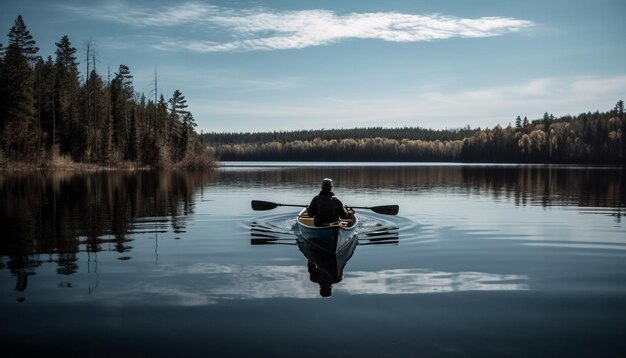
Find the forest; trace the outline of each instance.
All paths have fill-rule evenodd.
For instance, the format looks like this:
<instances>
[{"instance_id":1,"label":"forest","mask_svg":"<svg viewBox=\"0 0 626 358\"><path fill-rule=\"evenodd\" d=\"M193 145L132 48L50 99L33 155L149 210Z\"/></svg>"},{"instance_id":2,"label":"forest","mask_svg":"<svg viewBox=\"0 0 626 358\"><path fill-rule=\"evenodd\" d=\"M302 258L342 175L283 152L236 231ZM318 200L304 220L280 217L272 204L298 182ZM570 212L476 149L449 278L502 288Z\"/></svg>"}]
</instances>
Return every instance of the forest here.
<instances>
[{"instance_id":1,"label":"forest","mask_svg":"<svg viewBox=\"0 0 626 358\"><path fill-rule=\"evenodd\" d=\"M311 141L315 139L326 140L354 139L357 140L377 137L400 140L404 139L415 140L433 141L438 140L442 141L461 140L472 135L477 129L468 128L439 130L416 127L399 127L393 128L373 127L342 129L329 129L309 130L262 132L228 133L206 133L202 135L203 142L213 146L218 146L228 144L242 144L265 143L276 141L280 142Z\"/></svg>"},{"instance_id":2,"label":"forest","mask_svg":"<svg viewBox=\"0 0 626 358\"><path fill-rule=\"evenodd\" d=\"M86 43L82 65L78 60L79 55L68 36L62 36L56 44L54 56L43 58L22 17L18 16L8 34L7 46L0 45L0 168L71 168L83 165L97 167L212 167L215 163L214 156L222 160L339 161L411 161L547 163L626 164L626 143L623 138L626 127L623 100L619 100L612 109L557 117L546 112L542 118L531 120L517 116L513 125L490 128L466 128L438 130L415 127L388 128L380 127L242 133L209 133L198 135L194 118L181 91L176 89L168 100L158 92L157 72L155 68L154 89L147 95L134 90L131 69L123 63L113 72L107 67L105 72L98 68L98 60L91 42Z\"/></svg>"},{"instance_id":3,"label":"forest","mask_svg":"<svg viewBox=\"0 0 626 358\"><path fill-rule=\"evenodd\" d=\"M378 127L330 130L253 133L210 133L202 135L202 142L211 148L221 160L336 161L413 161L524 163L575 163L598 164L625 164L626 144L622 135L626 130L623 101L619 100L613 109L605 112L592 112L556 117L546 112L542 118L530 121L526 118L517 117L514 124L503 128L499 125L490 129L475 129L437 130L409 127L395 129Z\"/></svg>"},{"instance_id":4,"label":"forest","mask_svg":"<svg viewBox=\"0 0 626 358\"><path fill-rule=\"evenodd\" d=\"M176 89L167 101L162 94L158 95L157 74L155 68L154 88L148 99L144 93L137 93L133 87L133 76L128 66L121 63L113 74L109 67L104 74L97 67L98 61L92 43L87 42L82 65L78 60L78 55L68 36L62 36L56 44L55 56L41 57L36 42L22 19L19 15L9 31L7 45L0 43L0 147L0 168L23 165L39 168L69 168L80 164L100 167L107 166L192 167L213 165L213 158L201 146L194 128L196 124L182 92ZM81 74L79 65L85 70Z\"/></svg>"}]
</instances>

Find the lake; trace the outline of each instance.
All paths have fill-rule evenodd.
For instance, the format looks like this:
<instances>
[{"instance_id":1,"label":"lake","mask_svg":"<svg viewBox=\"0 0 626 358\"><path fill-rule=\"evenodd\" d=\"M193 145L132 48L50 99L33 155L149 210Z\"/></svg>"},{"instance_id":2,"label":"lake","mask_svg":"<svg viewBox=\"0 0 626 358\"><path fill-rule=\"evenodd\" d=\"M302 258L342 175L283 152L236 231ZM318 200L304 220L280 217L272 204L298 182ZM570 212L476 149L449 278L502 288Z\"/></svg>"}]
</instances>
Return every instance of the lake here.
<instances>
[{"instance_id":1,"label":"lake","mask_svg":"<svg viewBox=\"0 0 626 358\"><path fill-rule=\"evenodd\" d=\"M623 169L606 167L507 165L315 163L230 163L213 170L76 173L69 172L0 174L0 309L3 356L277 356L281 357L534 356L626 357L626 182ZM310 262L298 248L297 207L281 207L267 211L252 211L251 199L306 206L316 193L324 176L334 179L336 195L348 206L400 205L397 217L359 209L358 244L332 264Z\"/></svg>"}]
</instances>

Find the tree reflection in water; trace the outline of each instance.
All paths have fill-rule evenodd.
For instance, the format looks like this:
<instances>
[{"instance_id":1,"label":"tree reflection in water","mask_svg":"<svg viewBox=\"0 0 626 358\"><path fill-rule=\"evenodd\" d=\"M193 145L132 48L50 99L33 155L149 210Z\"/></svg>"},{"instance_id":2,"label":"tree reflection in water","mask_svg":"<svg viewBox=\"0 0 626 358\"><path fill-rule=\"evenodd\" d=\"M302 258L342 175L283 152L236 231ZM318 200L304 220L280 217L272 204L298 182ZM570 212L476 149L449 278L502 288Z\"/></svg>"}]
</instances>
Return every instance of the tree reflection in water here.
<instances>
[{"instance_id":1,"label":"tree reflection in water","mask_svg":"<svg viewBox=\"0 0 626 358\"><path fill-rule=\"evenodd\" d=\"M339 166L317 166L245 168L210 171L176 171L102 172L85 174L62 172L36 172L9 174L0 174L0 226L2 230L0 244L0 270L7 269L16 277L16 290L23 293L28 287L28 280L43 263L56 263L56 273L62 275L71 275L79 270L78 256L80 252L93 253L108 251L120 253L125 258L131 258L133 233L147 233L156 235L163 232L184 233L195 206L193 193L212 182L226 190L233 188L279 188L286 191L299 190L303 187L315 188L328 173L348 191L398 192L404 194L439 191L444 194L480 195L492 198L509 200L518 206L550 206L571 205L580 207L607 208L612 210L598 212L614 216L616 221L621 220L626 194L623 170L616 168L595 168L575 166L540 166L528 165L506 166L489 165L477 166L443 165ZM361 235L361 244L375 243L379 238L375 235Z\"/></svg>"},{"instance_id":2,"label":"tree reflection in water","mask_svg":"<svg viewBox=\"0 0 626 358\"><path fill-rule=\"evenodd\" d=\"M103 251L127 252L131 250L129 234L133 233L137 221L149 228L147 232L164 232L164 226L169 224L175 232L184 232L189 215L193 213L194 207L192 196L195 188L203 186L214 177L214 171L191 172L159 171L144 171L140 172L103 172L83 174L61 172L47 173L22 173L0 176L0 224L3 238L0 242L0 260L8 259L6 263L0 261L0 269L7 267L17 279L15 290L22 292L28 288L28 276L36 274L35 269L45 262L55 262L57 266L56 273L63 275L70 275L78 271L77 256L81 250L89 253Z\"/></svg>"}]
</instances>

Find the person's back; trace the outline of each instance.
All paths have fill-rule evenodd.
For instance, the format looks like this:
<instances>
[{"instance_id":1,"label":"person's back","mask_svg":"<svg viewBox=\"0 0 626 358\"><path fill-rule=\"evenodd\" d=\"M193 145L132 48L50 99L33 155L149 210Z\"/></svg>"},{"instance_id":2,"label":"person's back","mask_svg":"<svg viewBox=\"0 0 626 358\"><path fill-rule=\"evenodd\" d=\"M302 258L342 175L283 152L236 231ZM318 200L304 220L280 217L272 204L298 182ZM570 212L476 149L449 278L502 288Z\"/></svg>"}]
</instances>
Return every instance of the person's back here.
<instances>
[{"instance_id":1,"label":"person's back","mask_svg":"<svg viewBox=\"0 0 626 358\"><path fill-rule=\"evenodd\" d=\"M307 209L308 215L314 217L315 226L324 226L337 221L341 218L347 218L349 214L344 207L341 201L335 197L332 191L333 184L331 179L326 178L322 182L322 189L318 195L313 198Z\"/></svg>"}]
</instances>

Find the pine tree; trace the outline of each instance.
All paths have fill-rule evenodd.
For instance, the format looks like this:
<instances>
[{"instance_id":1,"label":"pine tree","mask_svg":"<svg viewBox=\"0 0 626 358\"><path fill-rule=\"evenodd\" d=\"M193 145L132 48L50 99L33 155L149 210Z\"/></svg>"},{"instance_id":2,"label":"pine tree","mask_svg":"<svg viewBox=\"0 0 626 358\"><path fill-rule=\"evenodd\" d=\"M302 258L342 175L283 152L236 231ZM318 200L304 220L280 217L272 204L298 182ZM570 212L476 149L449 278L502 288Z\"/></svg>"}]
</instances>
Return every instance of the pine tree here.
<instances>
[{"instance_id":1,"label":"pine tree","mask_svg":"<svg viewBox=\"0 0 626 358\"><path fill-rule=\"evenodd\" d=\"M82 102L90 101L90 109L89 116L90 120L88 123L89 129L90 145L89 152L91 155L90 159L103 163L107 162L109 158L105 158L108 154L110 141L108 133L104 133L109 130L108 121L108 88L106 88L103 80L94 69L92 69L88 80L83 89ZM104 150L101 146L105 146ZM84 103L80 106L83 107Z\"/></svg>"},{"instance_id":2,"label":"pine tree","mask_svg":"<svg viewBox=\"0 0 626 358\"><path fill-rule=\"evenodd\" d=\"M187 102L185 98L177 88L173 94L169 101L170 107L170 111L168 128L167 141L168 146L170 146L172 142L172 136L180 137L180 133L177 127L180 122L180 118L185 116L189 112L185 109L188 107Z\"/></svg>"},{"instance_id":3,"label":"pine tree","mask_svg":"<svg viewBox=\"0 0 626 358\"><path fill-rule=\"evenodd\" d=\"M530 122L529 124L529 119L528 121L527 116L525 116L522 123L523 128L525 132L527 132L529 128Z\"/></svg>"},{"instance_id":4,"label":"pine tree","mask_svg":"<svg viewBox=\"0 0 626 358\"><path fill-rule=\"evenodd\" d=\"M9 41L9 46L13 45L18 48L20 53L27 58L27 60L32 62L33 65L37 57L36 55L39 50L32 36L26 26L21 15L19 15L15 21L13 26L10 30L8 35Z\"/></svg>"},{"instance_id":5,"label":"pine tree","mask_svg":"<svg viewBox=\"0 0 626 358\"><path fill-rule=\"evenodd\" d=\"M76 143L81 141L78 117L78 101L79 79L78 64L76 61L76 48L73 47L67 35L65 35L56 44L55 73L56 77L55 90L55 119L53 135L53 144L59 143L61 148L61 152L70 153L75 157L81 153L76 153L81 145Z\"/></svg>"},{"instance_id":6,"label":"pine tree","mask_svg":"<svg viewBox=\"0 0 626 358\"><path fill-rule=\"evenodd\" d=\"M519 115L518 115L515 121L515 127L516 131L520 131L522 128L522 121Z\"/></svg>"},{"instance_id":7,"label":"pine tree","mask_svg":"<svg viewBox=\"0 0 626 358\"><path fill-rule=\"evenodd\" d=\"M190 132L193 131L193 127L197 126L197 125L193 116L190 112L186 112L183 116L181 138L179 144L179 157L184 158L189 148L190 140Z\"/></svg>"},{"instance_id":8,"label":"pine tree","mask_svg":"<svg viewBox=\"0 0 626 358\"><path fill-rule=\"evenodd\" d=\"M134 106L131 110L129 125L129 139L128 137L125 159L133 161L137 160L138 145L137 142L137 128L136 111Z\"/></svg>"},{"instance_id":9,"label":"pine tree","mask_svg":"<svg viewBox=\"0 0 626 358\"><path fill-rule=\"evenodd\" d=\"M615 110L621 121L621 129L620 127L621 135L620 139L621 143L621 149L622 163L626 168L626 137L625 139L626 133L626 120L624 117L624 100L620 100L616 103Z\"/></svg>"},{"instance_id":10,"label":"pine tree","mask_svg":"<svg viewBox=\"0 0 626 358\"><path fill-rule=\"evenodd\" d=\"M0 110L0 123L3 128L4 141L9 150L9 154L33 154L36 150L35 146L39 139L39 134L35 126L35 94L33 88L33 69L38 49L21 16L18 17L8 33L9 43L3 55L3 64L0 76L2 103Z\"/></svg>"},{"instance_id":11,"label":"pine tree","mask_svg":"<svg viewBox=\"0 0 626 358\"><path fill-rule=\"evenodd\" d=\"M4 66L5 58L5 49L2 43L0 43L0 98L7 98L6 89L6 82ZM3 99L0 103L0 144L3 143L2 136L3 138L5 116L6 110L5 106L5 102Z\"/></svg>"},{"instance_id":12,"label":"pine tree","mask_svg":"<svg viewBox=\"0 0 626 358\"><path fill-rule=\"evenodd\" d=\"M51 56L48 56L47 60L42 64L41 73L42 79L40 93L41 97L41 101L40 105L41 109L41 126L46 135L46 147L49 149L53 143L52 142L53 137L52 134L54 130L55 94L55 70L54 63Z\"/></svg>"},{"instance_id":13,"label":"pine tree","mask_svg":"<svg viewBox=\"0 0 626 358\"><path fill-rule=\"evenodd\" d=\"M111 89L112 139L112 143L115 149L124 155L128 146L130 133L130 120L129 116L130 104L134 91L132 85L133 78L127 65L120 65L117 73L115 73L115 77L111 83Z\"/></svg>"},{"instance_id":14,"label":"pine tree","mask_svg":"<svg viewBox=\"0 0 626 358\"><path fill-rule=\"evenodd\" d=\"M165 145L164 139L167 137L165 136L166 132L165 131L167 126L168 110L166 101L162 93L158 101L157 105L156 114L156 124L155 139Z\"/></svg>"}]
</instances>

